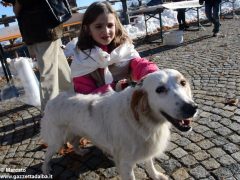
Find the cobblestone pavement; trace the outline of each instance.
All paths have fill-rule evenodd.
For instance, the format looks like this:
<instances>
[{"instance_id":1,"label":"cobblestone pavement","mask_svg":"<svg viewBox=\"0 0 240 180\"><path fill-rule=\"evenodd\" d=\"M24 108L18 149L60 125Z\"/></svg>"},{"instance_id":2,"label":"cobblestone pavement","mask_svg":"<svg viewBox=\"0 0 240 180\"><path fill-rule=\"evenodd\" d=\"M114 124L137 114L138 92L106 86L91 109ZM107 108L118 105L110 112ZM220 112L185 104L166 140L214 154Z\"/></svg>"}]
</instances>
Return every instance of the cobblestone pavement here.
<instances>
[{"instance_id":1,"label":"cobblestone pavement","mask_svg":"<svg viewBox=\"0 0 240 180\"><path fill-rule=\"evenodd\" d=\"M187 179L189 180L208 179L240 180L240 104L227 103L227 99L240 99L240 18L222 20L222 30L223 36L219 37L211 37L212 33L212 27L205 27L206 30L196 31L186 31L184 35L185 41L183 45L175 47L167 47L157 43L145 44L137 47L142 55L158 63L160 68L173 68L178 70L190 79L192 86L194 98L199 106L199 114L193 124L193 129L190 133L184 134L178 132L173 128L172 130L171 141L166 152L162 155L156 158L155 164L158 169L170 176L170 179L179 180ZM41 174L40 168L42 164L45 150L40 144L39 139L39 133L40 113L37 108L25 105L15 99L0 102L0 170L1 174L19 174L32 175ZM106 157L101 151L93 147L90 153L83 157L78 156L73 153L68 154L64 156L58 155L54 156L52 162L54 179L79 179L83 180L112 179L119 179L113 162ZM139 164L135 169L137 180L149 179L144 169L144 164ZM27 172L18 173L10 172L6 172L7 168L16 169L20 169Z\"/></svg>"}]
</instances>

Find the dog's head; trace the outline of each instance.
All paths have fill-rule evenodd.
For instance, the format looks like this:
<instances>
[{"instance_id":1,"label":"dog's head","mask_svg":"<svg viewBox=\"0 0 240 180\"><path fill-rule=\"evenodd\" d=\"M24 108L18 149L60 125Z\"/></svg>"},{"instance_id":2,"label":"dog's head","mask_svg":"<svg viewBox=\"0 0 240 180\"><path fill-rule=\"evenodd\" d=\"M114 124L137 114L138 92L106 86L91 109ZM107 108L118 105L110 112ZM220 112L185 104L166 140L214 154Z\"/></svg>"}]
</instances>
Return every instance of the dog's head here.
<instances>
[{"instance_id":1,"label":"dog's head","mask_svg":"<svg viewBox=\"0 0 240 180\"><path fill-rule=\"evenodd\" d=\"M135 91L132 96L131 106L135 119L139 120L140 113L146 116L148 116L158 123L161 123L165 121L168 121L174 125L178 129L183 132L191 130L190 122L191 124L191 118L196 114L197 110L197 106L192 99L191 89L189 83L181 73L176 70L170 69L164 69L147 75L138 86L141 87Z\"/></svg>"}]
</instances>

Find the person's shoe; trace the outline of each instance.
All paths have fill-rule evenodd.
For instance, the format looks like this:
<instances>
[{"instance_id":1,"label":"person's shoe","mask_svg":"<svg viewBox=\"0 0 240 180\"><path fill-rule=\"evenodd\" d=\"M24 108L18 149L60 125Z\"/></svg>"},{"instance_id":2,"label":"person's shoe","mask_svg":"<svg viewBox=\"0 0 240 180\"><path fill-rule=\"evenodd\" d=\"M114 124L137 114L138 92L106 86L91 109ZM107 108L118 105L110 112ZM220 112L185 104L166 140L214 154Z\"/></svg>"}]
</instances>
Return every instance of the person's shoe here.
<instances>
[{"instance_id":1,"label":"person's shoe","mask_svg":"<svg viewBox=\"0 0 240 180\"><path fill-rule=\"evenodd\" d=\"M179 30L184 30L184 25L183 24L179 24Z\"/></svg>"},{"instance_id":2,"label":"person's shoe","mask_svg":"<svg viewBox=\"0 0 240 180\"><path fill-rule=\"evenodd\" d=\"M214 32L213 35L213 37L219 37L220 35L220 33L218 32Z\"/></svg>"},{"instance_id":3,"label":"person's shoe","mask_svg":"<svg viewBox=\"0 0 240 180\"><path fill-rule=\"evenodd\" d=\"M186 24L184 24L184 29L188 29L190 26Z\"/></svg>"}]
</instances>

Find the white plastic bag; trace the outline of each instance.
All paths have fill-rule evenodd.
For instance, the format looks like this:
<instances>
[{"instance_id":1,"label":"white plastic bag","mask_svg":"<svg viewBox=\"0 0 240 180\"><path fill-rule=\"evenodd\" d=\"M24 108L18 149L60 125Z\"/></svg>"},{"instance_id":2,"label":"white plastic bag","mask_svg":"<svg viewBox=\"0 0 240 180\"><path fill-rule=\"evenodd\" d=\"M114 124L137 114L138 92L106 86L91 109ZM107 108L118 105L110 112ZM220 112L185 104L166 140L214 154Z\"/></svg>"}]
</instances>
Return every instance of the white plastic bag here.
<instances>
[{"instance_id":1,"label":"white plastic bag","mask_svg":"<svg viewBox=\"0 0 240 180\"><path fill-rule=\"evenodd\" d=\"M15 59L14 65L17 71L17 75L21 81L25 92L24 98L22 100L24 103L35 106L40 106L41 104L40 98L39 83L34 73L28 58L24 57L20 57L20 58Z\"/></svg>"},{"instance_id":2,"label":"white plastic bag","mask_svg":"<svg viewBox=\"0 0 240 180\"><path fill-rule=\"evenodd\" d=\"M165 45L178 45L182 43L183 43L183 33L184 35L183 31L179 30L171 30L173 31L169 31L165 33L164 32L163 43Z\"/></svg>"}]
</instances>

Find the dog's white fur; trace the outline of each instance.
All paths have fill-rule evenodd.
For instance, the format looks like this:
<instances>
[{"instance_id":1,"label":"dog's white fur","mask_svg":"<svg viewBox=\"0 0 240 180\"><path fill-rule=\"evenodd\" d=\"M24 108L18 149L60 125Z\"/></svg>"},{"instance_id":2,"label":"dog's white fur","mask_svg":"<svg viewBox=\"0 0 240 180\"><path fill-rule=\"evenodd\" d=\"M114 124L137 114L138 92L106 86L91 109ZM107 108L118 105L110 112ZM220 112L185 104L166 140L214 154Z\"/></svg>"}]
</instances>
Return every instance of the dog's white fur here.
<instances>
[{"instance_id":1,"label":"dog's white fur","mask_svg":"<svg viewBox=\"0 0 240 180\"><path fill-rule=\"evenodd\" d=\"M112 155L121 178L124 180L134 180L133 166L140 161L145 161L149 176L154 180L167 179L167 177L155 169L152 159L164 151L169 140L170 134L170 128L171 124L167 120L161 113L163 111L175 118L181 119L183 115L181 106L185 103L193 103L190 87L188 83L183 86L180 81L185 81L183 75L176 70L168 69L158 71L150 74L145 77L142 82L134 87L129 87L121 92L110 92L104 95L87 95L64 93L59 94L57 97L47 103L44 116L41 123L41 136L48 145L47 151L45 157L45 161L42 168L44 173L49 173L50 169L49 162L53 155L68 141L72 143L77 151L78 142L80 137L86 137L92 141L92 143L104 151ZM160 86L164 87L163 92L157 93L155 89Z\"/></svg>"}]
</instances>

